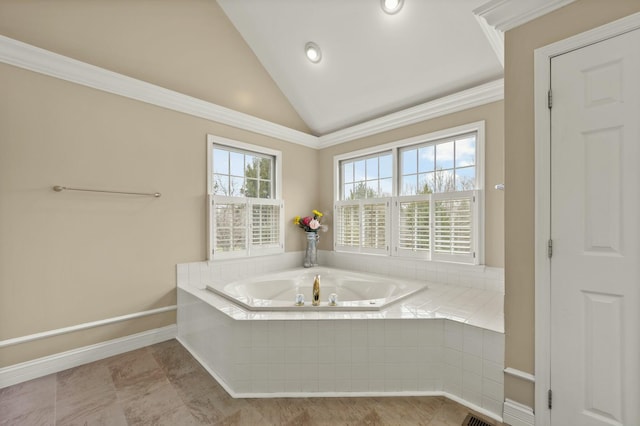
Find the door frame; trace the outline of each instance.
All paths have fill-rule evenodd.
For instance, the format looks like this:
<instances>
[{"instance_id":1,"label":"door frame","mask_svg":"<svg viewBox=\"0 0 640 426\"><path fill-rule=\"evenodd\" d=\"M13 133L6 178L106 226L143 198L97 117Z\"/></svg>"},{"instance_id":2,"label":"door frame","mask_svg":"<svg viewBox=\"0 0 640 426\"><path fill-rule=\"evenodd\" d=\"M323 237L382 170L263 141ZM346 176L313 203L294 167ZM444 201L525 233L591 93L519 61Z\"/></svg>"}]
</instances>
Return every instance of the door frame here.
<instances>
[{"instance_id":1,"label":"door frame","mask_svg":"<svg viewBox=\"0 0 640 426\"><path fill-rule=\"evenodd\" d=\"M551 125L547 94L550 87L551 58L640 28L640 13L636 13L596 28L535 50L534 58L535 168L535 318L535 426L547 426L551 424L551 414L547 404L547 394L551 381L551 360L550 356L551 338L550 321L551 307L550 303L551 289L550 277L551 273L550 262L547 253L550 236L551 196Z\"/></svg>"}]
</instances>

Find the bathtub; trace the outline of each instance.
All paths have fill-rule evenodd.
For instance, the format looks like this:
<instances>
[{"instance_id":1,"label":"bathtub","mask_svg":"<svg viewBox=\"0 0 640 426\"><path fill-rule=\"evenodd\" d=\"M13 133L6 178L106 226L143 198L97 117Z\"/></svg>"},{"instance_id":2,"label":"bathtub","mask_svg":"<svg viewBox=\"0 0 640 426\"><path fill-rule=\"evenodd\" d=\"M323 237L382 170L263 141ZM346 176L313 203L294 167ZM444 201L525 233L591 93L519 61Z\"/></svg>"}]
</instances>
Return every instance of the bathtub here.
<instances>
[{"instance_id":1,"label":"bathtub","mask_svg":"<svg viewBox=\"0 0 640 426\"><path fill-rule=\"evenodd\" d=\"M306 269L299 268L241 280L225 284L206 284L207 289L236 303L249 310L263 311L316 310L379 310L395 302L427 288L426 282L402 279L325 267L317 267ZM320 306L312 306L312 286L315 275L320 275ZM328 298L331 293L337 294L337 305L329 306ZM295 303L297 294L304 294L304 305L300 306Z\"/></svg>"}]
</instances>

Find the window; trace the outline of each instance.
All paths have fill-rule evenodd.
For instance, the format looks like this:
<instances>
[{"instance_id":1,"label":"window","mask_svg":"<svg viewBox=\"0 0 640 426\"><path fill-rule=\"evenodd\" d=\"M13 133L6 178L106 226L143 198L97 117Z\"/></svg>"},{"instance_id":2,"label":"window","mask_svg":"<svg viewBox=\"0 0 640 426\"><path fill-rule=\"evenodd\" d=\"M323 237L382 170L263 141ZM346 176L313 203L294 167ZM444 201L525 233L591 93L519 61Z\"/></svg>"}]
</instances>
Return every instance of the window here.
<instances>
[{"instance_id":1,"label":"window","mask_svg":"<svg viewBox=\"0 0 640 426\"><path fill-rule=\"evenodd\" d=\"M341 163L342 187L342 199L361 199L366 198L389 197L392 195L392 154L389 152L351 160L346 160Z\"/></svg>"},{"instance_id":2,"label":"window","mask_svg":"<svg viewBox=\"0 0 640 426\"><path fill-rule=\"evenodd\" d=\"M224 146L213 144L213 174L212 189L214 195L239 196L257 198L273 198L273 171L274 157L247 151L237 150Z\"/></svg>"},{"instance_id":3,"label":"window","mask_svg":"<svg viewBox=\"0 0 640 426\"><path fill-rule=\"evenodd\" d=\"M476 156L476 134L472 133L447 140L425 143L417 146L413 146L400 149L401 195L410 195L472 190L476 188L475 160Z\"/></svg>"},{"instance_id":4,"label":"window","mask_svg":"<svg viewBox=\"0 0 640 426\"><path fill-rule=\"evenodd\" d=\"M479 122L445 131L417 137L368 150L342 155L335 158L337 185L336 189L334 246L337 251L347 251L478 264L482 262L482 243L483 227L481 218L484 145L484 122Z\"/></svg>"},{"instance_id":5,"label":"window","mask_svg":"<svg viewBox=\"0 0 640 426\"><path fill-rule=\"evenodd\" d=\"M282 253L284 249L284 206L279 194L280 158L280 152L208 135L208 142L209 243L209 253L210 259Z\"/></svg>"},{"instance_id":6,"label":"window","mask_svg":"<svg viewBox=\"0 0 640 426\"><path fill-rule=\"evenodd\" d=\"M386 253L389 249L389 237L387 226L390 219L389 202L393 190L392 175L393 164L391 151L347 160L340 162L340 172L341 180L340 191L343 202L339 201L336 205L336 244L345 251L357 251L369 253Z\"/></svg>"}]
</instances>

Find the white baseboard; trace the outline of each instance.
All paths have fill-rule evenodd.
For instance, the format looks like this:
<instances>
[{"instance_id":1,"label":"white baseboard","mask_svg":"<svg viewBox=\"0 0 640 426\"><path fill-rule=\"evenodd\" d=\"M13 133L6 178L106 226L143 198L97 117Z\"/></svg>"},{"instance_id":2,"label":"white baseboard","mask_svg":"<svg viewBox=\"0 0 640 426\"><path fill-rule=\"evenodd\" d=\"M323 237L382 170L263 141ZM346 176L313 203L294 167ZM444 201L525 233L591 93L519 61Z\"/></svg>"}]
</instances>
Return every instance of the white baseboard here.
<instances>
[{"instance_id":1,"label":"white baseboard","mask_svg":"<svg viewBox=\"0 0 640 426\"><path fill-rule=\"evenodd\" d=\"M534 426L535 422L535 416L532 408L506 398L504 405L503 422L512 426Z\"/></svg>"},{"instance_id":2,"label":"white baseboard","mask_svg":"<svg viewBox=\"0 0 640 426\"><path fill-rule=\"evenodd\" d=\"M411 391L377 392L271 392L267 393L249 392L236 392L211 368L204 361L188 344L178 337L175 337L182 345L220 385L233 398L314 398L349 397L392 397L405 396L409 397L414 396L443 396L481 414L503 423L503 419L498 415L459 397L444 391Z\"/></svg>"},{"instance_id":3,"label":"white baseboard","mask_svg":"<svg viewBox=\"0 0 640 426\"><path fill-rule=\"evenodd\" d=\"M2 368L0 368L0 389L9 386L88 363L171 339L176 337L178 326L174 325L163 327L104 342L71 350Z\"/></svg>"}]
</instances>

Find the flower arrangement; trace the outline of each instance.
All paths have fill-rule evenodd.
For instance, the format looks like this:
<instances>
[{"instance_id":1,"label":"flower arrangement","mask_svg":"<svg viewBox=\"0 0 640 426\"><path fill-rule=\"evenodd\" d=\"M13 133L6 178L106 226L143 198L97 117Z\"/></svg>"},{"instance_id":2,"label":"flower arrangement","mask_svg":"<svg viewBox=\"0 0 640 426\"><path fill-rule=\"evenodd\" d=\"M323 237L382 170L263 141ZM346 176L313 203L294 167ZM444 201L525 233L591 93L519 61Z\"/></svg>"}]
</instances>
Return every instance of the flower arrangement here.
<instances>
[{"instance_id":1,"label":"flower arrangement","mask_svg":"<svg viewBox=\"0 0 640 426\"><path fill-rule=\"evenodd\" d=\"M295 225L297 225L302 229L307 232L315 232L317 233L319 229L325 231L327 230L327 226L320 223L320 219L325 215L319 211L314 209L312 212L312 216L300 217L302 216L296 216L293 221Z\"/></svg>"}]
</instances>

